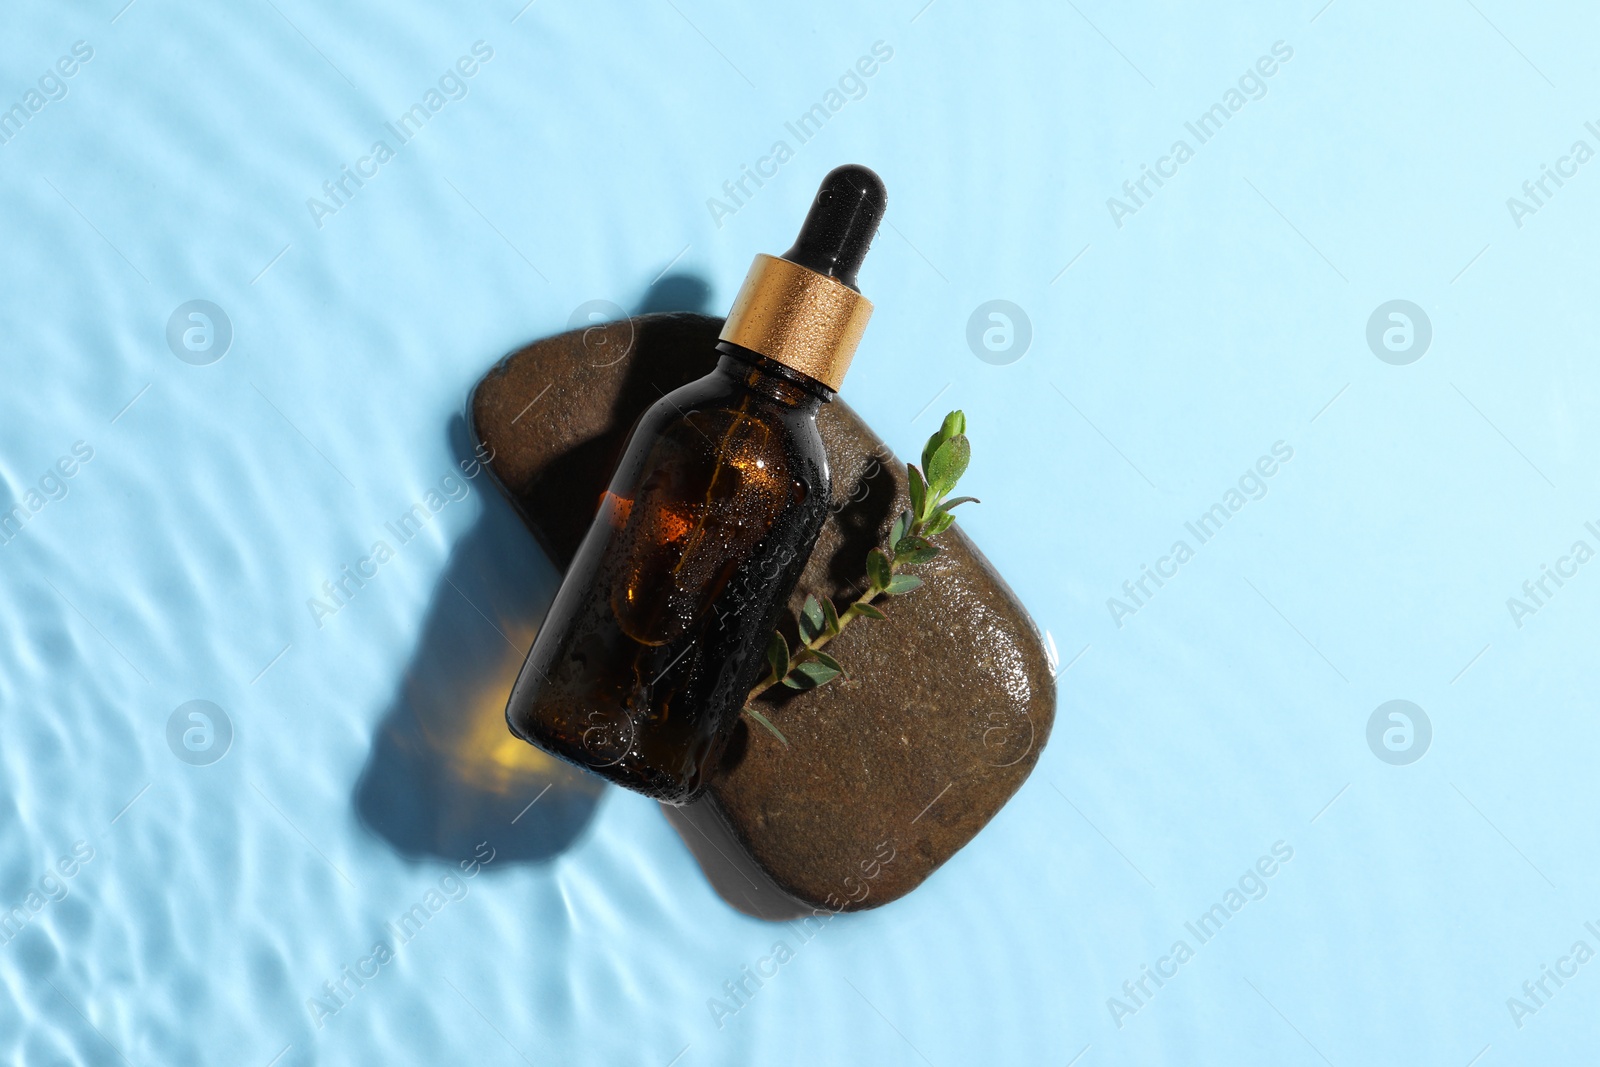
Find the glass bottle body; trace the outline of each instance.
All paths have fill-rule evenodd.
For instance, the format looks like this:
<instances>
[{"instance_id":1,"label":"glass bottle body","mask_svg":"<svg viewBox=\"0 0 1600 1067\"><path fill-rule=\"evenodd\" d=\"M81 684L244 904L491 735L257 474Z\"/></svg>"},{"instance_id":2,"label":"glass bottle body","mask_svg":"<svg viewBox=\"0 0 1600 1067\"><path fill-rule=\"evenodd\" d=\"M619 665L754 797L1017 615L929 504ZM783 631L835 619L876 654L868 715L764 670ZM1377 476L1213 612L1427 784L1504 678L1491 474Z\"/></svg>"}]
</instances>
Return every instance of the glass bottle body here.
<instances>
[{"instance_id":1,"label":"glass bottle body","mask_svg":"<svg viewBox=\"0 0 1600 1067\"><path fill-rule=\"evenodd\" d=\"M820 404L832 395L824 386L769 360L725 342L716 370L666 396L641 416L513 689L506 715L516 735L626 787L670 803L686 803L703 790L751 688L764 670L766 642L810 554L827 514L830 486L826 457L815 421Z\"/></svg>"}]
</instances>

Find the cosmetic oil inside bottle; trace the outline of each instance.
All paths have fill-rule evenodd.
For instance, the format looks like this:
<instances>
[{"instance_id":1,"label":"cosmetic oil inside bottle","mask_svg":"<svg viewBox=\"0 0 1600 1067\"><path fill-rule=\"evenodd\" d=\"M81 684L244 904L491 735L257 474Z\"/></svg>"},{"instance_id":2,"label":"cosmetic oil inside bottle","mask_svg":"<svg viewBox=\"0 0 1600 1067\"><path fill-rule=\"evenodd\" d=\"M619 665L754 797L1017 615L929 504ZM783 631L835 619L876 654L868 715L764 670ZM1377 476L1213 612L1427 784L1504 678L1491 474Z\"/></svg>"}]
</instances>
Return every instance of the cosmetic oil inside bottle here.
<instances>
[{"instance_id":1,"label":"cosmetic oil inside bottle","mask_svg":"<svg viewBox=\"0 0 1600 1067\"><path fill-rule=\"evenodd\" d=\"M515 735L631 789L671 803L686 803L704 790L750 688L765 668L765 644L821 532L830 498L829 470L815 417L841 383L872 310L854 280L887 204L883 183L869 168L849 164L826 175L793 247L780 258L758 254L721 332L714 371L664 397L640 418L514 687L506 713Z\"/></svg>"}]
</instances>

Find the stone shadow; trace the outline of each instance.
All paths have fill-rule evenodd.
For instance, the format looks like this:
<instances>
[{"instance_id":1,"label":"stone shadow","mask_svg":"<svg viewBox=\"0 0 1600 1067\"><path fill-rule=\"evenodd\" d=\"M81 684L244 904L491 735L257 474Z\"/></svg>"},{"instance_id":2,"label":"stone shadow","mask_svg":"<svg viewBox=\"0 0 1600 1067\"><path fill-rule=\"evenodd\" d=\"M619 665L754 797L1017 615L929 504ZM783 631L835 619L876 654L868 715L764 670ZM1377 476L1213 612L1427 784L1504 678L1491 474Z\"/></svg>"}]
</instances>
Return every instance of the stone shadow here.
<instances>
[{"instance_id":1,"label":"stone shadow","mask_svg":"<svg viewBox=\"0 0 1600 1067\"><path fill-rule=\"evenodd\" d=\"M351 801L362 824L407 859L457 861L471 855L478 842L487 841L497 850L496 865L547 862L574 845L591 819L604 791L604 781L554 758L512 736L505 723L504 708L510 689L559 583L566 558L553 558L534 538L490 475L464 416L454 415L447 429L454 475L480 497L480 515L470 530L456 542L429 607L422 634L385 713ZM655 280L638 301L638 312L704 311L711 291L705 279L680 272ZM589 516L574 516L574 530L586 528ZM582 466L601 457L572 456ZM636 389L654 388L641 379Z\"/></svg>"}]
</instances>

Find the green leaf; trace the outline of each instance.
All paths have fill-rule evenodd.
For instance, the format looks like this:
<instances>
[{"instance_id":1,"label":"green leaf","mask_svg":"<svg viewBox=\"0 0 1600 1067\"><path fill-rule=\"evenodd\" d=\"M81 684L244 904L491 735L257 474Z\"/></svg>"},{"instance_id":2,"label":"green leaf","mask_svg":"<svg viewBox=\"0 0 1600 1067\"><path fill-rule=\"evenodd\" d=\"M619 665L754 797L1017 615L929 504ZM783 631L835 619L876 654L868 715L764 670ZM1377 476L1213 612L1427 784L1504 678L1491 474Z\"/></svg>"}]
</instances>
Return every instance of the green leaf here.
<instances>
[{"instance_id":1,"label":"green leaf","mask_svg":"<svg viewBox=\"0 0 1600 1067\"><path fill-rule=\"evenodd\" d=\"M900 595L911 592L920 587L923 583L921 579L910 575L899 574L894 576L886 588L886 592L890 595Z\"/></svg>"},{"instance_id":2,"label":"green leaf","mask_svg":"<svg viewBox=\"0 0 1600 1067\"><path fill-rule=\"evenodd\" d=\"M808 595L804 604L798 621L800 634L803 641L808 644L821 633L825 622L823 612L815 596Z\"/></svg>"},{"instance_id":3,"label":"green leaf","mask_svg":"<svg viewBox=\"0 0 1600 1067\"><path fill-rule=\"evenodd\" d=\"M964 435L959 435L948 440L937 449L929 462L927 474L930 490L935 499L946 495L955 485L965 472L970 461L970 444Z\"/></svg>"},{"instance_id":4,"label":"green leaf","mask_svg":"<svg viewBox=\"0 0 1600 1067\"><path fill-rule=\"evenodd\" d=\"M789 655L787 641L783 634L775 629L770 637L767 652L767 659L771 667L775 679L781 678L789 671Z\"/></svg>"},{"instance_id":5,"label":"green leaf","mask_svg":"<svg viewBox=\"0 0 1600 1067\"><path fill-rule=\"evenodd\" d=\"M837 634L840 630L839 619L836 608L830 598L825 597L820 601L823 612L825 628L824 633Z\"/></svg>"},{"instance_id":6,"label":"green leaf","mask_svg":"<svg viewBox=\"0 0 1600 1067\"><path fill-rule=\"evenodd\" d=\"M970 502L975 503L981 502L978 498L970 496L961 496L945 502L941 506L947 511L961 504Z\"/></svg>"},{"instance_id":7,"label":"green leaf","mask_svg":"<svg viewBox=\"0 0 1600 1067\"><path fill-rule=\"evenodd\" d=\"M891 544L897 543L906 533L914 520L911 510L905 510L897 517L891 529L889 540Z\"/></svg>"},{"instance_id":8,"label":"green leaf","mask_svg":"<svg viewBox=\"0 0 1600 1067\"><path fill-rule=\"evenodd\" d=\"M893 551L897 559L903 553L929 547L929 542L919 535L909 535L900 539L893 544Z\"/></svg>"},{"instance_id":9,"label":"green leaf","mask_svg":"<svg viewBox=\"0 0 1600 1067\"><path fill-rule=\"evenodd\" d=\"M784 746L788 747L789 743L783 734L759 711L752 705L746 705L743 710L777 738Z\"/></svg>"},{"instance_id":10,"label":"green leaf","mask_svg":"<svg viewBox=\"0 0 1600 1067\"><path fill-rule=\"evenodd\" d=\"M921 457L923 470L928 470L931 458L940 446L953 437L965 433L965 418L961 411L957 410L948 413L944 419L939 430L932 434L926 443Z\"/></svg>"},{"instance_id":11,"label":"green leaf","mask_svg":"<svg viewBox=\"0 0 1600 1067\"><path fill-rule=\"evenodd\" d=\"M836 659L821 651L817 650L813 650L813 655L816 661L842 675L846 673L843 668Z\"/></svg>"},{"instance_id":12,"label":"green leaf","mask_svg":"<svg viewBox=\"0 0 1600 1067\"><path fill-rule=\"evenodd\" d=\"M923 529L926 537L933 537L943 533L954 523L954 516L942 507L936 509L932 517Z\"/></svg>"},{"instance_id":13,"label":"green leaf","mask_svg":"<svg viewBox=\"0 0 1600 1067\"><path fill-rule=\"evenodd\" d=\"M909 487L909 494L914 520L924 517L927 494L927 487L921 471L914 465L907 464Z\"/></svg>"},{"instance_id":14,"label":"green leaf","mask_svg":"<svg viewBox=\"0 0 1600 1067\"><path fill-rule=\"evenodd\" d=\"M799 690L807 690L821 686L839 676L841 672L817 660L807 660L794 668L783 680L784 686Z\"/></svg>"},{"instance_id":15,"label":"green leaf","mask_svg":"<svg viewBox=\"0 0 1600 1067\"><path fill-rule=\"evenodd\" d=\"M879 609L869 604L863 602L854 604L852 610L862 616L878 620L886 620L887 616Z\"/></svg>"},{"instance_id":16,"label":"green leaf","mask_svg":"<svg viewBox=\"0 0 1600 1067\"><path fill-rule=\"evenodd\" d=\"M889 585L893 576L890 564L888 559L881 549L875 548L869 552L866 565L869 578L876 589L884 589Z\"/></svg>"},{"instance_id":17,"label":"green leaf","mask_svg":"<svg viewBox=\"0 0 1600 1067\"><path fill-rule=\"evenodd\" d=\"M929 545L922 548L913 549L902 554L897 554L896 562L902 566L914 566L929 562L941 554L941 549L935 546Z\"/></svg>"}]
</instances>

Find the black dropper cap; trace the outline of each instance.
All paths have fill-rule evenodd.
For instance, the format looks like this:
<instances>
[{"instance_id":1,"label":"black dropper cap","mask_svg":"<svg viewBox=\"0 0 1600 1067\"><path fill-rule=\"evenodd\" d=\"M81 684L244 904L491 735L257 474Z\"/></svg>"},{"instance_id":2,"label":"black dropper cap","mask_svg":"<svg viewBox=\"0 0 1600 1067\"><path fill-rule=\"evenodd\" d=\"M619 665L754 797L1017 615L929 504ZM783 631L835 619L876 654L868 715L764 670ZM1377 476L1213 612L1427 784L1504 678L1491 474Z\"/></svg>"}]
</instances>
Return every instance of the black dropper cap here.
<instances>
[{"instance_id":1,"label":"black dropper cap","mask_svg":"<svg viewBox=\"0 0 1600 1067\"><path fill-rule=\"evenodd\" d=\"M876 233L886 207L886 189L878 175L866 166L850 164L835 168L825 176L794 244L781 258L833 278L857 292L856 274Z\"/></svg>"}]
</instances>

